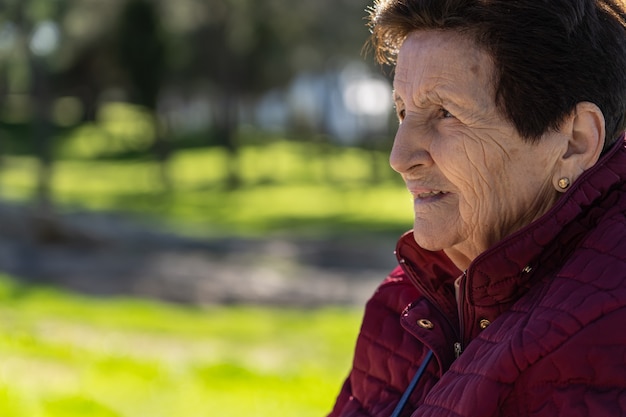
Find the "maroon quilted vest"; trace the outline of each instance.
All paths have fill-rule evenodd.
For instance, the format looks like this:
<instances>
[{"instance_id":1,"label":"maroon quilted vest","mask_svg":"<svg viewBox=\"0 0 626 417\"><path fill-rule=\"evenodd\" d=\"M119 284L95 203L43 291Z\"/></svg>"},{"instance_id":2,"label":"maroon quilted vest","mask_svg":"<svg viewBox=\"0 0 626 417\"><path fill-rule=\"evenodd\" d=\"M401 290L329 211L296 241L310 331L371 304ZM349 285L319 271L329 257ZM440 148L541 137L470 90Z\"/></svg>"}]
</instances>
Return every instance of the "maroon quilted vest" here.
<instances>
[{"instance_id":1,"label":"maroon quilted vest","mask_svg":"<svg viewBox=\"0 0 626 417\"><path fill-rule=\"evenodd\" d=\"M626 416L626 146L621 141L593 167L584 173L546 214L479 256L464 273L458 270L442 252L429 252L417 247L410 232L399 240L397 254L400 264L380 286L367 304L351 370L329 417L369 416L389 417L428 351L435 353L409 398L403 416L481 416ZM462 275L460 306L456 301L453 281Z\"/></svg>"}]
</instances>

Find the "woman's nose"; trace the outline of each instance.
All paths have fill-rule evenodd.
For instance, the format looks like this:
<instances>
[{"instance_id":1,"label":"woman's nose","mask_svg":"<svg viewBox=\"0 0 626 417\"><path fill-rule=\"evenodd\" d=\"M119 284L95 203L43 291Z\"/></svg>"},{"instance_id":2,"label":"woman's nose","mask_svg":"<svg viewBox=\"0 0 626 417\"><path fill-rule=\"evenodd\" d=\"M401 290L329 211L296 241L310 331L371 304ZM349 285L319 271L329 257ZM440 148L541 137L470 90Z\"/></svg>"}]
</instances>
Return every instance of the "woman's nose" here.
<instances>
[{"instance_id":1,"label":"woman's nose","mask_svg":"<svg viewBox=\"0 0 626 417\"><path fill-rule=\"evenodd\" d=\"M402 174L414 170L415 168L427 166L433 163L428 150L428 139L426 134L405 121L399 126L395 136L389 159L391 167L397 172Z\"/></svg>"}]
</instances>

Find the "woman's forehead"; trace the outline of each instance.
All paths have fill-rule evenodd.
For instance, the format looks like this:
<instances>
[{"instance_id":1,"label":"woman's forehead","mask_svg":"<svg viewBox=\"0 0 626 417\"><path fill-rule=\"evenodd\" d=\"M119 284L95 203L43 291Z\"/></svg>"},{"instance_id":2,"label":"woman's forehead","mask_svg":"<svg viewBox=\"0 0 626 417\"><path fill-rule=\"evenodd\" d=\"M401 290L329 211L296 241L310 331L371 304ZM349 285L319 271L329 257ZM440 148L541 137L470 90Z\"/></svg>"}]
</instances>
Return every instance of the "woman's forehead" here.
<instances>
[{"instance_id":1,"label":"woman's forehead","mask_svg":"<svg viewBox=\"0 0 626 417\"><path fill-rule=\"evenodd\" d=\"M417 64L421 67L426 65L446 67L459 66L473 73L477 73L481 71L492 71L493 65L490 55L486 52L469 37L449 31L416 31L409 34L400 47L398 55L398 62L396 68L396 76L403 76L402 72L409 70L403 64L407 61L412 61L411 65Z\"/></svg>"},{"instance_id":2,"label":"woman's forehead","mask_svg":"<svg viewBox=\"0 0 626 417\"><path fill-rule=\"evenodd\" d=\"M394 98L406 100L409 94L417 103L422 100L430 101L434 97L459 94L477 95L475 99L487 95L492 98L494 67L489 55L473 43L470 39L449 32L433 31L412 32L404 42L399 52L394 79Z\"/></svg>"}]
</instances>

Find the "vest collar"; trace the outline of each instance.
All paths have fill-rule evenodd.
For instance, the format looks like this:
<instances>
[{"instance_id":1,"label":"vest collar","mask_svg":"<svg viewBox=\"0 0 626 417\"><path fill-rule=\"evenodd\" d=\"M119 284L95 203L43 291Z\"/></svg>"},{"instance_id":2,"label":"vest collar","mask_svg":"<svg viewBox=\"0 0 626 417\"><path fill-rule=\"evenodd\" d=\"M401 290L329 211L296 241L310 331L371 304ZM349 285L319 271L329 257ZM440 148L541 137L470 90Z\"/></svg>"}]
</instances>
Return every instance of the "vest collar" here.
<instances>
[{"instance_id":1,"label":"vest collar","mask_svg":"<svg viewBox=\"0 0 626 417\"><path fill-rule=\"evenodd\" d=\"M581 238L586 229L573 221L586 212L614 186L626 180L626 143L623 135L616 145L591 168L583 173L571 187L548 212L530 224L504 239L477 257L468 268L464 287L464 301L471 306L495 310L494 316L509 309L512 304L535 283L533 271L541 263L559 263L575 246L576 238ZM436 252L427 251L417 245L410 230L401 237L396 248L396 255L412 283L450 318L456 322L457 307L454 295L454 280L463 274L442 251Z\"/></svg>"}]
</instances>

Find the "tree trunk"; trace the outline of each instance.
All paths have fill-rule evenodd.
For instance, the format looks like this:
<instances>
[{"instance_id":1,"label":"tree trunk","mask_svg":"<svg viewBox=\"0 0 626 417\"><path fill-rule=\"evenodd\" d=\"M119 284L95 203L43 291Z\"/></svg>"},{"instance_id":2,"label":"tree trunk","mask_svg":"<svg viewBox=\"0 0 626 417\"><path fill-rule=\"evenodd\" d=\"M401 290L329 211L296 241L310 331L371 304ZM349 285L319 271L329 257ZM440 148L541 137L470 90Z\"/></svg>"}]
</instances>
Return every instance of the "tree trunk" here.
<instances>
[{"instance_id":1,"label":"tree trunk","mask_svg":"<svg viewBox=\"0 0 626 417\"><path fill-rule=\"evenodd\" d=\"M52 150L52 131L49 116L51 99L47 76L42 64L38 62L36 58L31 56L30 61L32 81L32 95L35 109L33 123L33 138L36 148L38 163L36 196L36 208L39 215L46 218L53 217L54 208L52 192L53 165Z\"/></svg>"},{"instance_id":2,"label":"tree trunk","mask_svg":"<svg viewBox=\"0 0 626 417\"><path fill-rule=\"evenodd\" d=\"M220 96L218 107L214 115L215 119L217 140L218 144L225 148L227 152L227 169L225 182L225 186L229 189L235 189L241 186L241 177L239 173L239 147L237 141L236 134L239 120L238 111L238 99L227 92Z\"/></svg>"},{"instance_id":3,"label":"tree trunk","mask_svg":"<svg viewBox=\"0 0 626 417\"><path fill-rule=\"evenodd\" d=\"M173 184L169 170L169 160L171 149L167 140L168 129L164 121L160 119L156 109L152 113L152 122L154 126L155 137L153 144L153 150L158 167L160 181L164 192L168 193L173 190Z\"/></svg>"}]
</instances>

